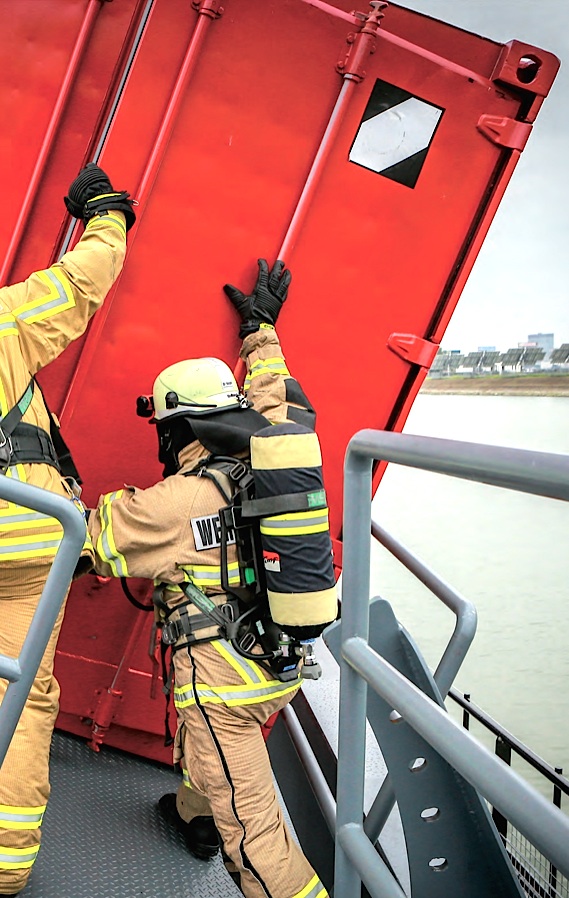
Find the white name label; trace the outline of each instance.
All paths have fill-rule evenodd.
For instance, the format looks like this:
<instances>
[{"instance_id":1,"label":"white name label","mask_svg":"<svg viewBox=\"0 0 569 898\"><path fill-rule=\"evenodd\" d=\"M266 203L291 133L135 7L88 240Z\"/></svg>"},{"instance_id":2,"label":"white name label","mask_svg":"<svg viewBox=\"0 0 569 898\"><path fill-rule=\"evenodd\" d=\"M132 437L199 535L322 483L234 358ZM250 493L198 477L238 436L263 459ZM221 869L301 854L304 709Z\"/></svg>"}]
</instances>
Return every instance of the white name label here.
<instances>
[{"instance_id":1,"label":"white name label","mask_svg":"<svg viewBox=\"0 0 569 898\"><path fill-rule=\"evenodd\" d=\"M193 532L196 550L200 551L221 546L221 528L219 514L215 514L191 519L191 524ZM235 535L232 529L228 531L228 544L235 544Z\"/></svg>"}]
</instances>

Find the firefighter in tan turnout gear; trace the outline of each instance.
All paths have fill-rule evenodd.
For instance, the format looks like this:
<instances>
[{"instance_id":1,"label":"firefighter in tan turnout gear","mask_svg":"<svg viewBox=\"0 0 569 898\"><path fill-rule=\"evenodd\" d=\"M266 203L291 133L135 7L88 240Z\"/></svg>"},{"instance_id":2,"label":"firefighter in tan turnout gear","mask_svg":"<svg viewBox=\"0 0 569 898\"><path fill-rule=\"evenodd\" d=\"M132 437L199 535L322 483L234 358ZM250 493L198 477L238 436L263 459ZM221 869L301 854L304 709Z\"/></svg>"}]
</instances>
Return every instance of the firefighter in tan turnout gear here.
<instances>
[{"instance_id":1,"label":"firefighter in tan turnout gear","mask_svg":"<svg viewBox=\"0 0 569 898\"><path fill-rule=\"evenodd\" d=\"M231 369L219 359L207 358L180 361L162 371L155 380L152 399L140 396L138 412L156 425L164 479L148 489L126 488L101 496L97 511L90 514L89 529L97 555L96 567L99 574L148 578L156 582L155 601L164 619L163 639L173 646L174 700L179 720L173 755L183 774L178 794L163 795L158 811L183 834L188 848L197 858L212 858L222 846L226 867L246 898L325 898L326 889L287 828L274 788L271 767L261 727L293 698L302 682L302 663L270 663L271 655L251 631L241 642L234 637L240 615L252 617L238 597L240 577L235 535L230 532L224 544L219 510L229 503L245 466L235 458L248 459L252 434L275 435L276 441L264 439L258 456L269 443L277 466L290 467L289 436L299 437L307 478L321 471L321 460L314 427L314 413L297 381L289 375L274 326L290 284L290 274L279 260L270 271L265 260L260 259L257 284L249 297L229 284L223 288L241 316L242 357L248 366L244 394L239 391ZM331 561L331 547L324 491L319 489L320 507L263 521L282 528L299 549L311 536L323 542L326 574L318 589L309 586L313 571L296 571L306 578L296 591L289 638L310 641L337 615L337 600ZM304 608L303 587L311 588L312 602ZM276 607L282 607L283 597L274 592ZM278 552L266 553L274 565Z\"/></svg>"},{"instance_id":2,"label":"firefighter in tan turnout gear","mask_svg":"<svg viewBox=\"0 0 569 898\"><path fill-rule=\"evenodd\" d=\"M26 281L0 288L0 474L32 484L79 502L76 481L67 481L51 437L60 446L57 428L48 411L33 375L62 353L68 344L83 334L92 315L97 311L121 270L125 256L126 232L136 219L127 193L115 193L106 174L92 163L75 178L64 201L70 213L85 223L85 231L75 247L47 270L34 272ZM48 766L51 736L58 711L59 686L53 675L54 654L63 614L62 608L0 772L0 895L16 895L25 885L40 847L41 824L50 791ZM0 653L17 658L63 535L58 520L0 499ZM93 552L87 537L76 575L92 566ZM0 702L6 690L6 681L0 680Z\"/></svg>"}]
</instances>

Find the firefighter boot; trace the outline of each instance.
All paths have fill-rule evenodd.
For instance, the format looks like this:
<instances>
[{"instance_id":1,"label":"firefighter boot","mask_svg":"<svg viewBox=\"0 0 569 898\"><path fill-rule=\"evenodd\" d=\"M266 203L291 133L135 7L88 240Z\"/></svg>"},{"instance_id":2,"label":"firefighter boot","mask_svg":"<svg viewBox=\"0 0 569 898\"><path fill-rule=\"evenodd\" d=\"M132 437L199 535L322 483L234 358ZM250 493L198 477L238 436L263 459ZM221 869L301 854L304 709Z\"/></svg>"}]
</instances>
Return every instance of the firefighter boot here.
<instances>
[{"instance_id":1,"label":"firefighter boot","mask_svg":"<svg viewBox=\"0 0 569 898\"><path fill-rule=\"evenodd\" d=\"M169 793L162 796L158 803L158 810L163 819L174 826L182 834L189 852L198 859L208 860L214 857L220 849L221 841L212 817L198 816L192 819L189 823L183 820L177 810L176 803L176 794Z\"/></svg>"}]
</instances>

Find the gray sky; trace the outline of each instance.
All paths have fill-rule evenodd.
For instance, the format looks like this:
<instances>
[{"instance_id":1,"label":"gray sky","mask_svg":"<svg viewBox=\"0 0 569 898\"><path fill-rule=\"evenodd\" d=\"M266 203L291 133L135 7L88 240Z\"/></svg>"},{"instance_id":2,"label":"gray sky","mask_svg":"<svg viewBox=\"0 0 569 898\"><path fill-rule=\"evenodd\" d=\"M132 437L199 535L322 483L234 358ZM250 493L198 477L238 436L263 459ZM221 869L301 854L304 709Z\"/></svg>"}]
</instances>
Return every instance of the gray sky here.
<instances>
[{"instance_id":1,"label":"gray sky","mask_svg":"<svg viewBox=\"0 0 569 898\"><path fill-rule=\"evenodd\" d=\"M554 346L569 341L569 121L569 0L399 0L401 5L503 43L516 39L554 53L561 61L561 67L553 86L538 115L531 136L522 154L443 340L444 349L474 350L480 345L494 345L502 351L526 340L529 333L554 332Z\"/></svg>"}]
</instances>

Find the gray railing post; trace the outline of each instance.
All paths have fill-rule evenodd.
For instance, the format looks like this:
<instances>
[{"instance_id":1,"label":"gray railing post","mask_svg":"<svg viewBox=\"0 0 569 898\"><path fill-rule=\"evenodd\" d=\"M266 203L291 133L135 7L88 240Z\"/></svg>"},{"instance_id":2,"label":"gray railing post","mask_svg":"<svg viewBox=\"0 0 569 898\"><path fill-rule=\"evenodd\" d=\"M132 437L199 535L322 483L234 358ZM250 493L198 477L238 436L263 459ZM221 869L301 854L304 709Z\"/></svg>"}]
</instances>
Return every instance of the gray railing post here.
<instances>
[{"instance_id":1,"label":"gray railing post","mask_svg":"<svg viewBox=\"0 0 569 898\"><path fill-rule=\"evenodd\" d=\"M43 591L18 658L0 655L0 676L8 680L9 684L0 707L0 767L4 759L66 594L85 540L86 530L84 517L69 499L31 485L0 475L0 498L40 512L55 518L62 524L64 531L62 541L55 556Z\"/></svg>"},{"instance_id":2,"label":"gray railing post","mask_svg":"<svg viewBox=\"0 0 569 898\"><path fill-rule=\"evenodd\" d=\"M340 671L336 841L334 890L337 898L360 895L361 879L355 866L347 858L342 845L342 833L363 826L362 814L364 791L366 707L367 703L367 683L341 658ZM345 460L344 507L344 534L342 600L342 640L358 635L367 641L369 630L369 616L368 605L370 574L370 545L372 472L371 459L349 449Z\"/></svg>"},{"instance_id":3,"label":"gray railing post","mask_svg":"<svg viewBox=\"0 0 569 898\"><path fill-rule=\"evenodd\" d=\"M354 435L348 447L344 467L344 551L341 637L336 846L334 898L352 898L360 892L362 879L373 895L388 898L403 893L367 839L362 826L363 816L367 695L366 680L451 765L524 833L543 854L548 850L554 868L567 872L567 860L562 845L568 830L567 820L508 768L497 767L500 763L423 694L369 647L371 495L371 461L387 461L481 483L569 501L569 459L565 456L385 432L365 430ZM438 672L448 689L464 646L456 646ZM460 639L466 644L475 627L475 612ZM449 606L454 599L446 589L440 594Z\"/></svg>"}]
</instances>

